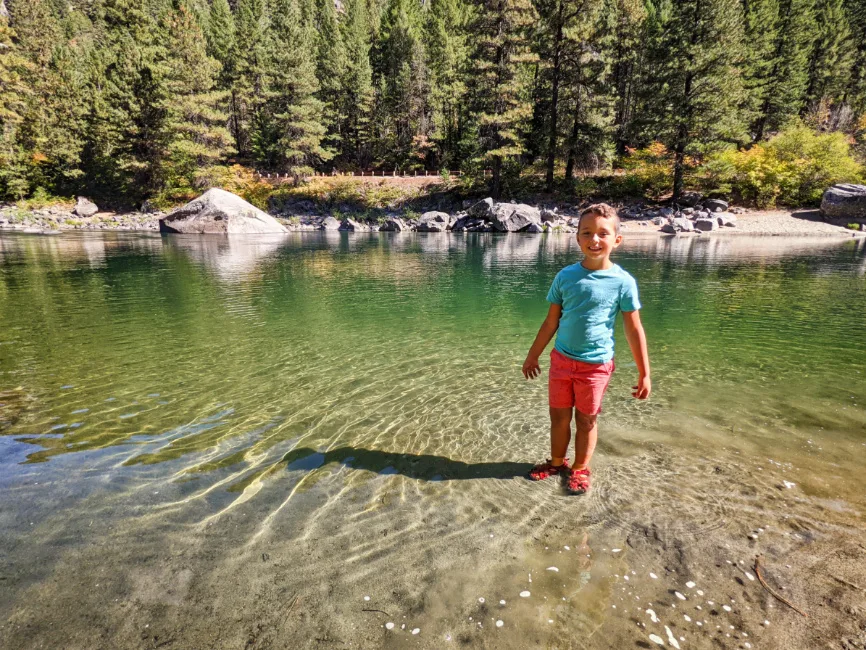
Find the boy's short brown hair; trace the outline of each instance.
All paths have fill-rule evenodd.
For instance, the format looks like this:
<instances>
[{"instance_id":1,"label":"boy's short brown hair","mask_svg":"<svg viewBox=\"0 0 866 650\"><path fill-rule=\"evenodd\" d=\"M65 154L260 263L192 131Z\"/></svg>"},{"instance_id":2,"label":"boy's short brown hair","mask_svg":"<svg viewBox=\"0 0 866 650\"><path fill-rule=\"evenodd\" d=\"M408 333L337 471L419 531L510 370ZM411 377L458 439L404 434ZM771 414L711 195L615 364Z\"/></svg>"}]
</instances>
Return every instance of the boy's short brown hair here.
<instances>
[{"instance_id":1,"label":"boy's short brown hair","mask_svg":"<svg viewBox=\"0 0 866 650\"><path fill-rule=\"evenodd\" d=\"M585 216L592 214L597 215L612 220L614 223L616 233L619 233L620 229L620 219L615 209L611 206L605 203L596 203L598 204L593 204L582 210L579 217L578 230L580 227L580 221Z\"/></svg>"}]
</instances>

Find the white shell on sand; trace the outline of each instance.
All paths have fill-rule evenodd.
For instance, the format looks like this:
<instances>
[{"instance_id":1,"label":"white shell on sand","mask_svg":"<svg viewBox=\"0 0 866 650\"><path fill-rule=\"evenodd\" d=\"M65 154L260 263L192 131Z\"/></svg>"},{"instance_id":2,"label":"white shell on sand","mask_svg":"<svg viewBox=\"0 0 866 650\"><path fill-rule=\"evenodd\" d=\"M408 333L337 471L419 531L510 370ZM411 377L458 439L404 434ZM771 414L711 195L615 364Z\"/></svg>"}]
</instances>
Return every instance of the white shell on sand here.
<instances>
[{"instance_id":1,"label":"white shell on sand","mask_svg":"<svg viewBox=\"0 0 866 650\"><path fill-rule=\"evenodd\" d=\"M689 581L685 584L687 588L691 588L695 587L696 582L695 584L693 581Z\"/></svg>"},{"instance_id":2,"label":"white shell on sand","mask_svg":"<svg viewBox=\"0 0 866 650\"><path fill-rule=\"evenodd\" d=\"M370 596L364 596L364 601L370 601Z\"/></svg>"},{"instance_id":3,"label":"white shell on sand","mask_svg":"<svg viewBox=\"0 0 866 650\"><path fill-rule=\"evenodd\" d=\"M731 607L727 605L723 605L722 607L726 612L730 612L732 611Z\"/></svg>"},{"instance_id":4,"label":"white shell on sand","mask_svg":"<svg viewBox=\"0 0 866 650\"><path fill-rule=\"evenodd\" d=\"M386 629L390 630L394 628L395 626L396 625L392 622L387 622L385 625Z\"/></svg>"},{"instance_id":5,"label":"white shell on sand","mask_svg":"<svg viewBox=\"0 0 866 650\"><path fill-rule=\"evenodd\" d=\"M678 650L680 647L670 628L667 626L665 626L666 634L667 632L668 641L671 645Z\"/></svg>"},{"instance_id":6,"label":"white shell on sand","mask_svg":"<svg viewBox=\"0 0 866 650\"><path fill-rule=\"evenodd\" d=\"M651 609L647 609L646 612L650 617L651 621L658 624L659 620L655 612Z\"/></svg>"},{"instance_id":7,"label":"white shell on sand","mask_svg":"<svg viewBox=\"0 0 866 650\"><path fill-rule=\"evenodd\" d=\"M649 639L658 645L662 646L665 645L664 642L661 637L658 636L654 634L650 634Z\"/></svg>"},{"instance_id":8,"label":"white shell on sand","mask_svg":"<svg viewBox=\"0 0 866 650\"><path fill-rule=\"evenodd\" d=\"M559 572L559 570L557 567L553 566L549 567L545 570L550 571Z\"/></svg>"},{"instance_id":9,"label":"white shell on sand","mask_svg":"<svg viewBox=\"0 0 866 650\"><path fill-rule=\"evenodd\" d=\"M649 574L652 579L657 579L658 577L655 573L651 572Z\"/></svg>"},{"instance_id":10,"label":"white shell on sand","mask_svg":"<svg viewBox=\"0 0 866 650\"><path fill-rule=\"evenodd\" d=\"M795 483L784 480L783 481L784 486L789 489L797 485Z\"/></svg>"},{"instance_id":11,"label":"white shell on sand","mask_svg":"<svg viewBox=\"0 0 866 650\"><path fill-rule=\"evenodd\" d=\"M481 596L478 600L478 602L483 604L485 601L486 600L482 597Z\"/></svg>"},{"instance_id":12,"label":"white shell on sand","mask_svg":"<svg viewBox=\"0 0 866 650\"><path fill-rule=\"evenodd\" d=\"M688 622L691 622L692 619L687 615L684 615L684 619Z\"/></svg>"},{"instance_id":13,"label":"white shell on sand","mask_svg":"<svg viewBox=\"0 0 866 650\"><path fill-rule=\"evenodd\" d=\"M618 553L621 552L621 549L617 548L615 548L613 549L610 550L614 553Z\"/></svg>"},{"instance_id":14,"label":"white shell on sand","mask_svg":"<svg viewBox=\"0 0 866 650\"><path fill-rule=\"evenodd\" d=\"M677 591L675 591L675 595L678 599L682 600L686 600L686 598L684 595Z\"/></svg>"},{"instance_id":15,"label":"white shell on sand","mask_svg":"<svg viewBox=\"0 0 866 650\"><path fill-rule=\"evenodd\" d=\"M749 572L745 571L747 572L744 572L746 576L749 580L754 581L755 579L754 575Z\"/></svg>"},{"instance_id":16,"label":"white shell on sand","mask_svg":"<svg viewBox=\"0 0 866 650\"><path fill-rule=\"evenodd\" d=\"M526 598L530 597L531 593L528 591L525 590L519 593L520 597Z\"/></svg>"},{"instance_id":17,"label":"white shell on sand","mask_svg":"<svg viewBox=\"0 0 866 650\"><path fill-rule=\"evenodd\" d=\"M499 603L501 605L505 605L506 603L506 601L504 600L500 600Z\"/></svg>"},{"instance_id":18,"label":"white shell on sand","mask_svg":"<svg viewBox=\"0 0 866 650\"><path fill-rule=\"evenodd\" d=\"M504 624L505 623L501 620L497 620L495 624L496 624L496 627L502 627Z\"/></svg>"},{"instance_id":19,"label":"white shell on sand","mask_svg":"<svg viewBox=\"0 0 866 650\"><path fill-rule=\"evenodd\" d=\"M411 633L414 635L416 635L420 633L420 628L414 628Z\"/></svg>"}]
</instances>

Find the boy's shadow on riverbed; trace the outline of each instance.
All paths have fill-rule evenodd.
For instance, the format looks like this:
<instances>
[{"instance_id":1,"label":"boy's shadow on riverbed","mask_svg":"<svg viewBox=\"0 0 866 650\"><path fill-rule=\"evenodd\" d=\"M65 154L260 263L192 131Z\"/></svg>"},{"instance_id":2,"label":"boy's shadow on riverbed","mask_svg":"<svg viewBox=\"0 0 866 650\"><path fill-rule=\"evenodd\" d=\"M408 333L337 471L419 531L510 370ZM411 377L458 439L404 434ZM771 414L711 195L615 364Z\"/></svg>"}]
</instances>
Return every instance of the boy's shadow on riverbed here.
<instances>
[{"instance_id":1,"label":"boy's shadow on riverbed","mask_svg":"<svg viewBox=\"0 0 866 650\"><path fill-rule=\"evenodd\" d=\"M319 452L310 448L301 448L291 451L283 458L288 470L312 470L333 463L338 463L351 468L371 471L383 475L401 474L411 478L428 481L440 481L478 479L510 479L516 477L526 477L532 467L531 463L499 462L467 463L442 456L423 454L406 454L345 446L325 452Z\"/></svg>"}]
</instances>

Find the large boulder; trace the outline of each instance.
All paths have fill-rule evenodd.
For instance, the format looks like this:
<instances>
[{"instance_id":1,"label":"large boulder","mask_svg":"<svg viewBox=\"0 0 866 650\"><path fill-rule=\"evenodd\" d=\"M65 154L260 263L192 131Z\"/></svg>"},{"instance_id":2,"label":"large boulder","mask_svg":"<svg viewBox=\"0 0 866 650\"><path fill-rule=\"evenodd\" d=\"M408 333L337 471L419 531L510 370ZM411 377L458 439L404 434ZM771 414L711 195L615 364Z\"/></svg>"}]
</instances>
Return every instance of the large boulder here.
<instances>
[{"instance_id":1,"label":"large boulder","mask_svg":"<svg viewBox=\"0 0 866 650\"><path fill-rule=\"evenodd\" d=\"M866 185L844 184L839 184L833 186L824 193L820 208L821 215L825 218L840 219L849 219L857 221L866 220Z\"/></svg>"},{"instance_id":2,"label":"large boulder","mask_svg":"<svg viewBox=\"0 0 866 650\"><path fill-rule=\"evenodd\" d=\"M213 188L192 201L159 220L160 232L167 233L202 234L241 234L264 233L284 233L289 231L273 217L237 196L222 189Z\"/></svg>"},{"instance_id":3,"label":"large boulder","mask_svg":"<svg viewBox=\"0 0 866 650\"><path fill-rule=\"evenodd\" d=\"M676 203L681 206L686 207L694 207L701 200L702 196L699 192L687 191L681 193L680 197L677 199Z\"/></svg>"},{"instance_id":4,"label":"large boulder","mask_svg":"<svg viewBox=\"0 0 866 650\"><path fill-rule=\"evenodd\" d=\"M407 226L403 220L397 217L388 218L385 222L379 229L380 231L391 232L402 232L407 230Z\"/></svg>"},{"instance_id":5,"label":"large boulder","mask_svg":"<svg viewBox=\"0 0 866 650\"><path fill-rule=\"evenodd\" d=\"M418 224L416 230L419 232L445 232L448 226L448 223L435 220L421 220Z\"/></svg>"},{"instance_id":6,"label":"large boulder","mask_svg":"<svg viewBox=\"0 0 866 650\"><path fill-rule=\"evenodd\" d=\"M711 213L725 212L728 210L729 206L728 202L720 199L705 199L703 203L704 208Z\"/></svg>"},{"instance_id":7,"label":"large boulder","mask_svg":"<svg viewBox=\"0 0 866 650\"><path fill-rule=\"evenodd\" d=\"M91 217L96 214L99 210L96 204L84 197L79 196L73 211L74 214L80 217L87 218Z\"/></svg>"},{"instance_id":8,"label":"large boulder","mask_svg":"<svg viewBox=\"0 0 866 650\"><path fill-rule=\"evenodd\" d=\"M718 220L715 218L706 218L702 217L695 220L694 223L694 228L699 231L708 232L716 230L719 226Z\"/></svg>"},{"instance_id":9,"label":"large boulder","mask_svg":"<svg viewBox=\"0 0 866 650\"><path fill-rule=\"evenodd\" d=\"M322 221L321 228L323 230L327 230L331 231L340 229L341 222L332 216L328 216Z\"/></svg>"},{"instance_id":10,"label":"large boulder","mask_svg":"<svg viewBox=\"0 0 866 650\"><path fill-rule=\"evenodd\" d=\"M490 219L492 215L492 211L494 204L493 198L486 198L470 206L467 210L467 215L478 218Z\"/></svg>"},{"instance_id":11,"label":"large boulder","mask_svg":"<svg viewBox=\"0 0 866 650\"><path fill-rule=\"evenodd\" d=\"M494 206L493 211L493 225L494 229L500 232L518 232L524 230L531 224L536 224L541 225L541 217L538 209L525 204L507 203L499 203Z\"/></svg>"},{"instance_id":12,"label":"large boulder","mask_svg":"<svg viewBox=\"0 0 866 650\"><path fill-rule=\"evenodd\" d=\"M339 230L347 231L360 232L365 232L370 230L369 226L368 226L350 218L344 218L340 226Z\"/></svg>"},{"instance_id":13,"label":"large boulder","mask_svg":"<svg viewBox=\"0 0 866 650\"><path fill-rule=\"evenodd\" d=\"M664 223L660 231L671 234L675 234L681 232L693 232L695 228L694 224L689 219L682 217L677 217L672 219L670 223Z\"/></svg>"}]
</instances>

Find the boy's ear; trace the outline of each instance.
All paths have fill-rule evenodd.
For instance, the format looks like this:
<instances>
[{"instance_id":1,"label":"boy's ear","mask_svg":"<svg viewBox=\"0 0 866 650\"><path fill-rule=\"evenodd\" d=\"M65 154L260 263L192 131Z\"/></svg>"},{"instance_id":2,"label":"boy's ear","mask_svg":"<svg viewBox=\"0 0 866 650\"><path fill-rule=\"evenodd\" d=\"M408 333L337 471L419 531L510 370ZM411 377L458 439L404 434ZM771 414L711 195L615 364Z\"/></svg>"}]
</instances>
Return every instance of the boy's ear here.
<instances>
[{"instance_id":1,"label":"boy's ear","mask_svg":"<svg viewBox=\"0 0 866 650\"><path fill-rule=\"evenodd\" d=\"M623 236L619 231L616 235L615 239L614 246L617 247L621 244L623 240Z\"/></svg>"}]
</instances>

